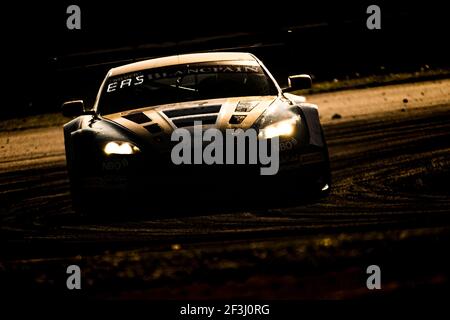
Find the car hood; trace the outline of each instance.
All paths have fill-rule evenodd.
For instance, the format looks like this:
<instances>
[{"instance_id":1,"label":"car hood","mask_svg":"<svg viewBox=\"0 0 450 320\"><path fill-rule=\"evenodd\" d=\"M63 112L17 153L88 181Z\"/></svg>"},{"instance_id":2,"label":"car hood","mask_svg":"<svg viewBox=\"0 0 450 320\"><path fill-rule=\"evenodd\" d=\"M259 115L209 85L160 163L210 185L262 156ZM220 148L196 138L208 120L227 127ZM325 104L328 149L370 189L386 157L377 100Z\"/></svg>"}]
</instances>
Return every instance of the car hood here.
<instances>
[{"instance_id":1,"label":"car hood","mask_svg":"<svg viewBox=\"0 0 450 320\"><path fill-rule=\"evenodd\" d=\"M174 129L181 128L192 129L196 121L201 121L204 129L213 127L221 130L229 128L250 128L264 112L268 107L276 103L287 105L288 101L282 100L275 96L255 96L251 97L243 97L194 101L141 108L129 111L102 116L104 118L114 122L143 138L155 140L158 142L166 136L170 136Z\"/></svg>"}]
</instances>

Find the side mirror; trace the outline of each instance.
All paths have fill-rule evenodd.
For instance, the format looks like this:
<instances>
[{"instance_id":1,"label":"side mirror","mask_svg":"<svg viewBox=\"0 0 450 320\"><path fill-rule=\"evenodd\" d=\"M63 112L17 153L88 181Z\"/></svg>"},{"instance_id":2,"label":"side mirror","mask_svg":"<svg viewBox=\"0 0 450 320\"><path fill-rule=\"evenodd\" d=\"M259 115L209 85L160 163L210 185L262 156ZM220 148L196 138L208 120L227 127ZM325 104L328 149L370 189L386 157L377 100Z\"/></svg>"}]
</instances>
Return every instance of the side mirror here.
<instances>
[{"instance_id":1,"label":"side mirror","mask_svg":"<svg viewBox=\"0 0 450 320\"><path fill-rule=\"evenodd\" d=\"M288 87L283 90L284 92L288 92L305 89L308 89L312 87L312 81L310 76L306 74L301 74L299 75L293 75L288 77Z\"/></svg>"},{"instance_id":2,"label":"side mirror","mask_svg":"<svg viewBox=\"0 0 450 320\"><path fill-rule=\"evenodd\" d=\"M84 108L84 104L83 100L75 100L71 101L65 102L62 105L62 114L67 117L74 117L79 116L84 114L88 114L91 112L86 112Z\"/></svg>"}]
</instances>

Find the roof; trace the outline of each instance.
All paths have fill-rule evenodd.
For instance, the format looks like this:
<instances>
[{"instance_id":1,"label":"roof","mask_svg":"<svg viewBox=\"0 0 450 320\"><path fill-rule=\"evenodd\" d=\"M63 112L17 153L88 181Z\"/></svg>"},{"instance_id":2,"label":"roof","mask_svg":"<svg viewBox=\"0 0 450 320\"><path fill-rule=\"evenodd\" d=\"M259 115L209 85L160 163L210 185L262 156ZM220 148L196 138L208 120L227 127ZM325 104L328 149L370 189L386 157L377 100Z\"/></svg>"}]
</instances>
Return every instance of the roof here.
<instances>
[{"instance_id":1,"label":"roof","mask_svg":"<svg viewBox=\"0 0 450 320\"><path fill-rule=\"evenodd\" d=\"M162 67L181 64L218 61L235 60L245 60L243 61L255 60L254 56L250 53L234 52L213 52L209 53L201 53L177 55L146 60L125 65L110 69L110 76L114 76L126 73L139 71L141 70Z\"/></svg>"}]
</instances>

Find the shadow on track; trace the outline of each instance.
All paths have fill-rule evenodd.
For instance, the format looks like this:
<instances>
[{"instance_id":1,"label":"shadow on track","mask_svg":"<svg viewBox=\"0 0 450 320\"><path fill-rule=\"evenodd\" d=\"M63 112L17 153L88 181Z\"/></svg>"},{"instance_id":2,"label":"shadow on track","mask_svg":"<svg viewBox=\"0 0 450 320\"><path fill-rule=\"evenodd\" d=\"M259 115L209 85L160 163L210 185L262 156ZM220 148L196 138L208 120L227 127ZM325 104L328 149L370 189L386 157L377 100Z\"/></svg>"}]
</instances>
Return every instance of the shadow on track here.
<instances>
[{"instance_id":1,"label":"shadow on track","mask_svg":"<svg viewBox=\"0 0 450 320\"><path fill-rule=\"evenodd\" d=\"M132 222L153 219L158 220L207 216L214 216L218 214L230 214L238 212L247 212L257 215L263 215L273 209L282 209L309 205L317 203L327 196L330 191L325 191L321 193L314 192L305 187L294 187L286 184L284 188L273 187L273 189L264 191L257 188L250 190L237 190L240 186L236 186L232 189L226 188L216 188L212 190L203 190L199 192L187 189L180 193L170 197L166 194L155 194L145 197L130 197L126 196L120 197L114 197L110 203L98 202L90 202L83 208L79 208L67 215L52 216L53 223L62 222L66 224L100 223L105 222L109 223Z\"/></svg>"}]
</instances>

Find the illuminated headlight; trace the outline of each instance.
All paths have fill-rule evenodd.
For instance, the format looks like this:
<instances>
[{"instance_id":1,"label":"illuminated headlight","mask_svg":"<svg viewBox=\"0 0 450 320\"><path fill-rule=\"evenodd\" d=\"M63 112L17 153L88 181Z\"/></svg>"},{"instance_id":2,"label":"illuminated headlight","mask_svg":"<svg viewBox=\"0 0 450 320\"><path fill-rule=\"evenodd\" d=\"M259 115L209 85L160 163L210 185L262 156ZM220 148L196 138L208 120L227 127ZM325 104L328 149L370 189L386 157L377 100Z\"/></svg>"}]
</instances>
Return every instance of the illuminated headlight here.
<instances>
[{"instance_id":1,"label":"illuminated headlight","mask_svg":"<svg viewBox=\"0 0 450 320\"><path fill-rule=\"evenodd\" d=\"M295 131L299 118L300 117L294 117L289 119L288 119L277 122L260 129L259 134L259 138L264 139L268 139L279 136L291 136Z\"/></svg>"},{"instance_id":2,"label":"illuminated headlight","mask_svg":"<svg viewBox=\"0 0 450 320\"><path fill-rule=\"evenodd\" d=\"M108 142L103 149L105 154L109 155L112 154L121 154L125 155L130 154L134 154L140 151L140 149L132 144L131 144L127 142Z\"/></svg>"}]
</instances>

